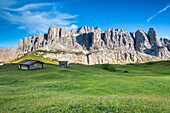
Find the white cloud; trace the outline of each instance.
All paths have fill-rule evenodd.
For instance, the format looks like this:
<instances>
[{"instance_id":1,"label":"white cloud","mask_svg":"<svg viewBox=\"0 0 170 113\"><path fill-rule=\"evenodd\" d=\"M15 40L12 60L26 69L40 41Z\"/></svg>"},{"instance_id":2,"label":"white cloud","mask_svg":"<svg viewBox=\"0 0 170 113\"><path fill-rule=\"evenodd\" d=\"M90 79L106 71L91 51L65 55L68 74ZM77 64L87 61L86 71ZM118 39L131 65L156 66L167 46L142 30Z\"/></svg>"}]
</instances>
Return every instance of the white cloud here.
<instances>
[{"instance_id":1,"label":"white cloud","mask_svg":"<svg viewBox=\"0 0 170 113\"><path fill-rule=\"evenodd\" d=\"M27 29L23 26L19 26L21 27L17 27L20 29Z\"/></svg>"},{"instance_id":2,"label":"white cloud","mask_svg":"<svg viewBox=\"0 0 170 113\"><path fill-rule=\"evenodd\" d=\"M29 4L19 8L14 9L10 8L1 8L3 9L13 11L23 11L37 8L44 6L55 5L52 3L38 3L36 4Z\"/></svg>"},{"instance_id":3,"label":"white cloud","mask_svg":"<svg viewBox=\"0 0 170 113\"><path fill-rule=\"evenodd\" d=\"M73 29L71 28L77 29L79 27L77 25L73 24L70 26L65 28L68 30Z\"/></svg>"},{"instance_id":4,"label":"white cloud","mask_svg":"<svg viewBox=\"0 0 170 113\"><path fill-rule=\"evenodd\" d=\"M55 25L58 27L66 27L67 29L76 28L79 26L75 25L76 22L75 19L78 15L71 15L67 13L63 13L59 11L56 10L55 5L54 3L40 3L36 4L28 4L19 8L15 8L15 9L7 7L0 8L0 18L3 18L8 21L19 26L17 28L26 30L28 33L33 34L42 33L46 33L51 25ZM49 9L53 9L51 10L40 10L42 6ZM30 10L33 9L35 10Z\"/></svg>"},{"instance_id":5,"label":"white cloud","mask_svg":"<svg viewBox=\"0 0 170 113\"><path fill-rule=\"evenodd\" d=\"M165 11L169 8L170 8L170 2L167 6L158 12L147 20L147 24L148 23L154 18L161 13Z\"/></svg>"}]
</instances>

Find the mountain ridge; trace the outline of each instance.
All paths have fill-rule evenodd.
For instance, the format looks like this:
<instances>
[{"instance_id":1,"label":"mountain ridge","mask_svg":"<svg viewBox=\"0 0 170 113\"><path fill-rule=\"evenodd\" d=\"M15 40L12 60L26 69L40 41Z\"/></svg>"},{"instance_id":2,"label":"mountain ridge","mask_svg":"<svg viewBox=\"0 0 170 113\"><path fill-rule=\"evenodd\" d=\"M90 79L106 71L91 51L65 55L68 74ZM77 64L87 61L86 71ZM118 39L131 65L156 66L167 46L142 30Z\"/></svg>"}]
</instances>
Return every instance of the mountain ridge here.
<instances>
[{"instance_id":1,"label":"mountain ridge","mask_svg":"<svg viewBox=\"0 0 170 113\"><path fill-rule=\"evenodd\" d=\"M142 30L138 30L133 33L127 32L123 29L110 28L103 32L99 27L94 28L85 26L79 28L76 32L75 28L68 31L65 27L59 28L53 25L48 29L48 33L46 34L41 33L37 36L27 37L23 37L25 38L19 40L19 46L14 48L8 49L7 50L0 48L1 53L0 58L0 62L13 60L22 56L26 53L36 50L41 50L54 51L58 50L78 52L83 52L85 56L80 56L72 54L47 54L43 57L48 57L54 59L71 61L76 63L91 64L115 63L131 63L151 61L160 60L170 60L170 40L166 39L159 39L153 27L149 29L148 33L146 33ZM77 61L73 59L80 59Z\"/></svg>"}]
</instances>

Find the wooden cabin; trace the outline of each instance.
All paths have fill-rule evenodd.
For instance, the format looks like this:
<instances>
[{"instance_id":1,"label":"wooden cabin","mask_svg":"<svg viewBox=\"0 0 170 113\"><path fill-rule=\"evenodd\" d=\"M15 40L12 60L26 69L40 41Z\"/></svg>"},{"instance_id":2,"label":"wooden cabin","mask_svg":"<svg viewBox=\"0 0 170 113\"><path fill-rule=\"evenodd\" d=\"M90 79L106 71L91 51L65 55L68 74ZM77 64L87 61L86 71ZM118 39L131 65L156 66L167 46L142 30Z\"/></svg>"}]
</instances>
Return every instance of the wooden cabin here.
<instances>
[{"instance_id":1,"label":"wooden cabin","mask_svg":"<svg viewBox=\"0 0 170 113\"><path fill-rule=\"evenodd\" d=\"M39 69L43 68L43 65L44 63L38 60L25 60L19 63L18 64L18 69L28 70L35 69Z\"/></svg>"},{"instance_id":2,"label":"wooden cabin","mask_svg":"<svg viewBox=\"0 0 170 113\"><path fill-rule=\"evenodd\" d=\"M67 67L67 61L59 61L59 67Z\"/></svg>"}]
</instances>

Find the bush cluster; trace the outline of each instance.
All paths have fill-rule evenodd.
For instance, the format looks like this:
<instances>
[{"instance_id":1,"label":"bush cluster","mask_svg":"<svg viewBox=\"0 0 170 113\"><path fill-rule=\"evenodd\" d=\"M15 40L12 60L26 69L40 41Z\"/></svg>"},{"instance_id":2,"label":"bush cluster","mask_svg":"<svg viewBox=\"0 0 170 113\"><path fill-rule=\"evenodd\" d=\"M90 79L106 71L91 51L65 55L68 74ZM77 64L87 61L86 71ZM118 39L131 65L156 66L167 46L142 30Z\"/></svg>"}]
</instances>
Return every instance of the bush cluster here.
<instances>
[{"instance_id":1,"label":"bush cluster","mask_svg":"<svg viewBox=\"0 0 170 113\"><path fill-rule=\"evenodd\" d=\"M60 60L54 59L52 59L52 62L58 62Z\"/></svg>"},{"instance_id":2,"label":"bush cluster","mask_svg":"<svg viewBox=\"0 0 170 113\"><path fill-rule=\"evenodd\" d=\"M145 64L149 65L153 65L155 63L153 62L148 62Z\"/></svg>"},{"instance_id":3,"label":"bush cluster","mask_svg":"<svg viewBox=\"0 0 170 113\"><path fill-rule=\"evenodd\" d=\"M116 71L116 69L112 66L114 65L108 64L102 64L101 67L103 69L111 71Z\"/></svg>"},{"instance_id":4,"label":"bush cluster","mask_svg":"<svg viewBox=\"0 0 170 113\"><path fill-rule=\"evenodd\" d=\"M135 63L129 63L126 65L135 65Z\"/></svg>"}]
</instances>

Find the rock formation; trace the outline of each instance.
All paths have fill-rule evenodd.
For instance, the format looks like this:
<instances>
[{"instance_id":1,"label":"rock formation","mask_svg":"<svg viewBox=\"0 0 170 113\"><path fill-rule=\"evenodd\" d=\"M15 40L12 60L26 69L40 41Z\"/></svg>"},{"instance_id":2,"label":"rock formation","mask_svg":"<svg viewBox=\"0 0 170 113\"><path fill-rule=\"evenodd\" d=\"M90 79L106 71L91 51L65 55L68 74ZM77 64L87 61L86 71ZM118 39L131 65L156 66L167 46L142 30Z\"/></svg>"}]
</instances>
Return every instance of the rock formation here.
<instances>
[{"instance_id":1,"label":"rock formation","mask_svg":"<svg viewBox=\"0 0 170 113\"><path fill-rule=\"evenodd\" d=\"M14 47L0 47L0 62L5 62L13 60L18 58L24 55L22 51L21 52L17 46Z\"/></svg>"},{"instance_id":2,"label":"rock formation","mask_svg":"<svg viewBox=\"0 0 170 113\"><path fill-rule=\"evenodd\" d=\"M138 51L144 53L144 51L151 48L151 46L147 36L147 34L145 34L143 30L138 30L135 34L135 47L136 51Z\"/></svg>"},{"instance_id":3,"label":"rock formation","mask_svg":"<svg viewBox=\"0 0 170 113\"><path fill-rule=\"evenodd\" d=\"M150 42L151 46L162 46L162 45L157 35L155 30L152 28L150 28L148 32L148 38Z\"/></svg>"},{"instance_id":4,"label":"rock formation","mask_svg":"<svg viewBox=\"0 0 170 113\"><path fill-rule=\"evenodd\" d=\"M79 28L77 32L74 28L69 31L65 27L59 28L55 26L51 26L48 31L48 34L43 34L41 33L37 36L27 37L23 37L25 38L19 40L19 46L11 48L0 48L1 53L0 56L0 61L8 61L13 60L21 56L25 53L36 50L41 50L54 51L61 50L66 52L64 53L49 53L44 55L44 57L61 60L66 60L70 62L88 64L93 64L114 63L129 63L142 62L158 60L170 60L170 40L166 39L159 39L154 29L150 28L147 35L143 30L138 30L133 33L126 32L124 29L120 30L121 29L110 28L104 32L98 27L95 28L86 26ZM9 53L12 52L12 56L7 58L4 57L10 56ZM77 52L81 52L84 54L74 54Z\"/></svg>"}]
</instances>

